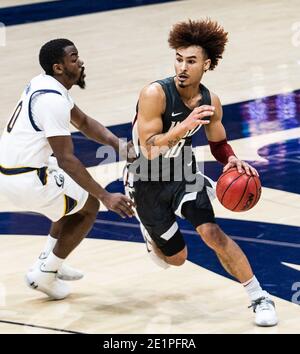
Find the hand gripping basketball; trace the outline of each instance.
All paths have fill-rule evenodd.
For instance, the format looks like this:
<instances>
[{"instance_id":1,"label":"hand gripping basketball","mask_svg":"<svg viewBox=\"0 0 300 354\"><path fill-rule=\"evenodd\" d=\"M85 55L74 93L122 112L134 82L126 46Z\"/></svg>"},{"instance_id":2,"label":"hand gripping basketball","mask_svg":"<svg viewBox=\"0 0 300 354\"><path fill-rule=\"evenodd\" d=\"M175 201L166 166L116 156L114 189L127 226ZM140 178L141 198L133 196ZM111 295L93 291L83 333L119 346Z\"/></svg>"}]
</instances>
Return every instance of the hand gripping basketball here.
<instances>
[{"instance_id":1,"label":"hand gripping basketball","mask_svg":"<svg viewBox=\"0 0 300 354\"><path fill-rule=\"evenodd\" d=\"M241 173L237 172L239 171L234 167L228 170L221 175L217 182L216 191L217 197L221 204L226 208L232 211L238 212L245 211L249 210L255 206L259 200L261 195L261 183L259 177L255 175L249 175L244 171Z\"/></svg>"}]
</instances>

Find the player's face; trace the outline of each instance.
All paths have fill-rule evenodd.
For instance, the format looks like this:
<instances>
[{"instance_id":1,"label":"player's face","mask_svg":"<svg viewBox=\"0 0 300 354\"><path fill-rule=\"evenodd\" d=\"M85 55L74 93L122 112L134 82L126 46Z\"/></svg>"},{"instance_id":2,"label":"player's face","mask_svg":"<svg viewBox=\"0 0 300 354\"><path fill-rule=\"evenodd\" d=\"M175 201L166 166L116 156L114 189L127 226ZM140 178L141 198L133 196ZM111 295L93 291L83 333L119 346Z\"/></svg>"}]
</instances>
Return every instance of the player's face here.
<instances>
[{"instance_id":1,"label":"player's face","mask_svg":"<svg viewBox=\"0 0 300 354\"><path fill-rule=\"evenodd\" d=\"M63 65L64 75L70 80L72 85L77 85L81 88L84 89L86 85L85 80L85 76L83 62L79 57L78 55L78 51L75 46L68 46L64 49L66 54L64 57L64 61Z\"/></svg>"},{"instance_id":2,"label":"player's face","mask_svg":"<svg viewBox=\"0 0 300 354\"><path fill-rule=\"evenodd\" d=\"M193 85L199 85L200 82L205 71L209 69L210 59L207 59L205 52L201 47L197 46L192 46L185 48L178 48L176 51L175 68L176 76L176 80L179 86L183 88Z\"/></svg>"}]
</instances>

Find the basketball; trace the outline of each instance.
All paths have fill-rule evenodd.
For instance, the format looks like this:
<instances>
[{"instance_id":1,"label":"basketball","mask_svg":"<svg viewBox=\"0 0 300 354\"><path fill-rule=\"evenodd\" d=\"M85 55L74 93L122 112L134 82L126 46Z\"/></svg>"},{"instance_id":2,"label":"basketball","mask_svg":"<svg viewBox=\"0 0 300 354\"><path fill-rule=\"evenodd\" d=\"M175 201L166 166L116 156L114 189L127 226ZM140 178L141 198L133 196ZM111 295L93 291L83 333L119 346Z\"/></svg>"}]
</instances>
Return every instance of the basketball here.
<instances>
[{"instance_id":1,"label":"basketball","mask_svg":"<svg viewBox=\"0 0 300 354\"><path fill-rule=\"evenodd\" d=\"M261 195L261 186L260 179L256 176L248 176L245 171L243 173L239 173L236 168L231 168L220 176L217 182L216 191L217 197L221 204L226 208L232 211L239 212L245 211L249 210L255 206L259 200Z\"/></svg>"}]
</instances>

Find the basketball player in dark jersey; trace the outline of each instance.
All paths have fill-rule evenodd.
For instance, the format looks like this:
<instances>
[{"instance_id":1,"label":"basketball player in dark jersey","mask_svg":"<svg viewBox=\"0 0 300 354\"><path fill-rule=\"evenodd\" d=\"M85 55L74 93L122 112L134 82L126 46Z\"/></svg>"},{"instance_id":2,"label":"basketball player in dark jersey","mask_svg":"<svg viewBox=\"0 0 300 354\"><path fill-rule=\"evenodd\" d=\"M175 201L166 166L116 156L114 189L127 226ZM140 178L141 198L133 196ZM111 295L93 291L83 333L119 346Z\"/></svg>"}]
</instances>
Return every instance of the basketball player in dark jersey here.
<instances>
[{"instance_id":1,"label":"basketball player in dark jersey","mask_svg":"<svg viewBox=\"0 0 300 354\"><path fill-rule=\"evenodd\" d=\"M247 163L238 159L226 139L226 134L222 121L222 107L218 96L207 89L201 82L204 73L215 68L224 50L228 34L217 23L210 20L177 23L170 32L169 39L170 47L176 51L175 68L176 76L154 82L143 89L140 94L133 130L133 138L137 160L129 166L125 182L127 190L135 202L137 214L149 253L155 262L165 268L182 265L187 257L187 248L176 221L176 215L187 219L195 228L202 239L216 254L226 271L243 284L250 298L255 315L255 323L260 326L272 326L278 323L274 303L267 292L263 290L255 276L245 255L238 245L220 229L216 222L210 199L214 191L214 182L197 171L196 161L192 151L192 137L203 124L211 151L216 160L225 165L224 171L235 166L240 173L245 170L248 175L258 175L257 171Z\"/></svg>"}]
</instances>

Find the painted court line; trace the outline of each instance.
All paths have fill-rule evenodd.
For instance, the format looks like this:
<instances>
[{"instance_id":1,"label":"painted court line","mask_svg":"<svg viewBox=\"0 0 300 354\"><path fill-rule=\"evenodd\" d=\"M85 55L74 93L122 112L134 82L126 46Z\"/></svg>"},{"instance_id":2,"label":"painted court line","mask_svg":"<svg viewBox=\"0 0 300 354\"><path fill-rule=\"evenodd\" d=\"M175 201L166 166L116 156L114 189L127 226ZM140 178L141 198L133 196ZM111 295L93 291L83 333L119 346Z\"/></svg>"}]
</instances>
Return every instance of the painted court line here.
<instances>
[{"instance_id":1,"label":"painted court line","mask_svg":"<svg viewBox=\"0 0 300 354\"><path fill-rule=\"evenodd\" d=\"M278 246L296 248L300 248L300 244L294 243L284 242L269 240L263 240L255 238L235 236L230 235L231 239L247 242L251 242L265 244L273 245ZM138 224L131 224L123 222L118 222L103 220L96 220L95 223L100 224L104 224L109 225L126 227L133 228L140 228ZM189 230L181 229L182 232L189 235L197 235L197 232Z\"/></svg>"},{"instance_id":2,"label":"painted court line","mask_svg":"<svg viewBox=\"0 0 300 354\"><path fill-rule=\"evenodd\" d=\"M72 334L84 334L86 333L74 331L62 329L52 327L42 326L31 324L19 322L9 321L4 320L0 320L0 323L15 325L23 326L27 327L31 327L36 328L50 330L58 332L60 332Z\"/></svg>"}]
</instances>

